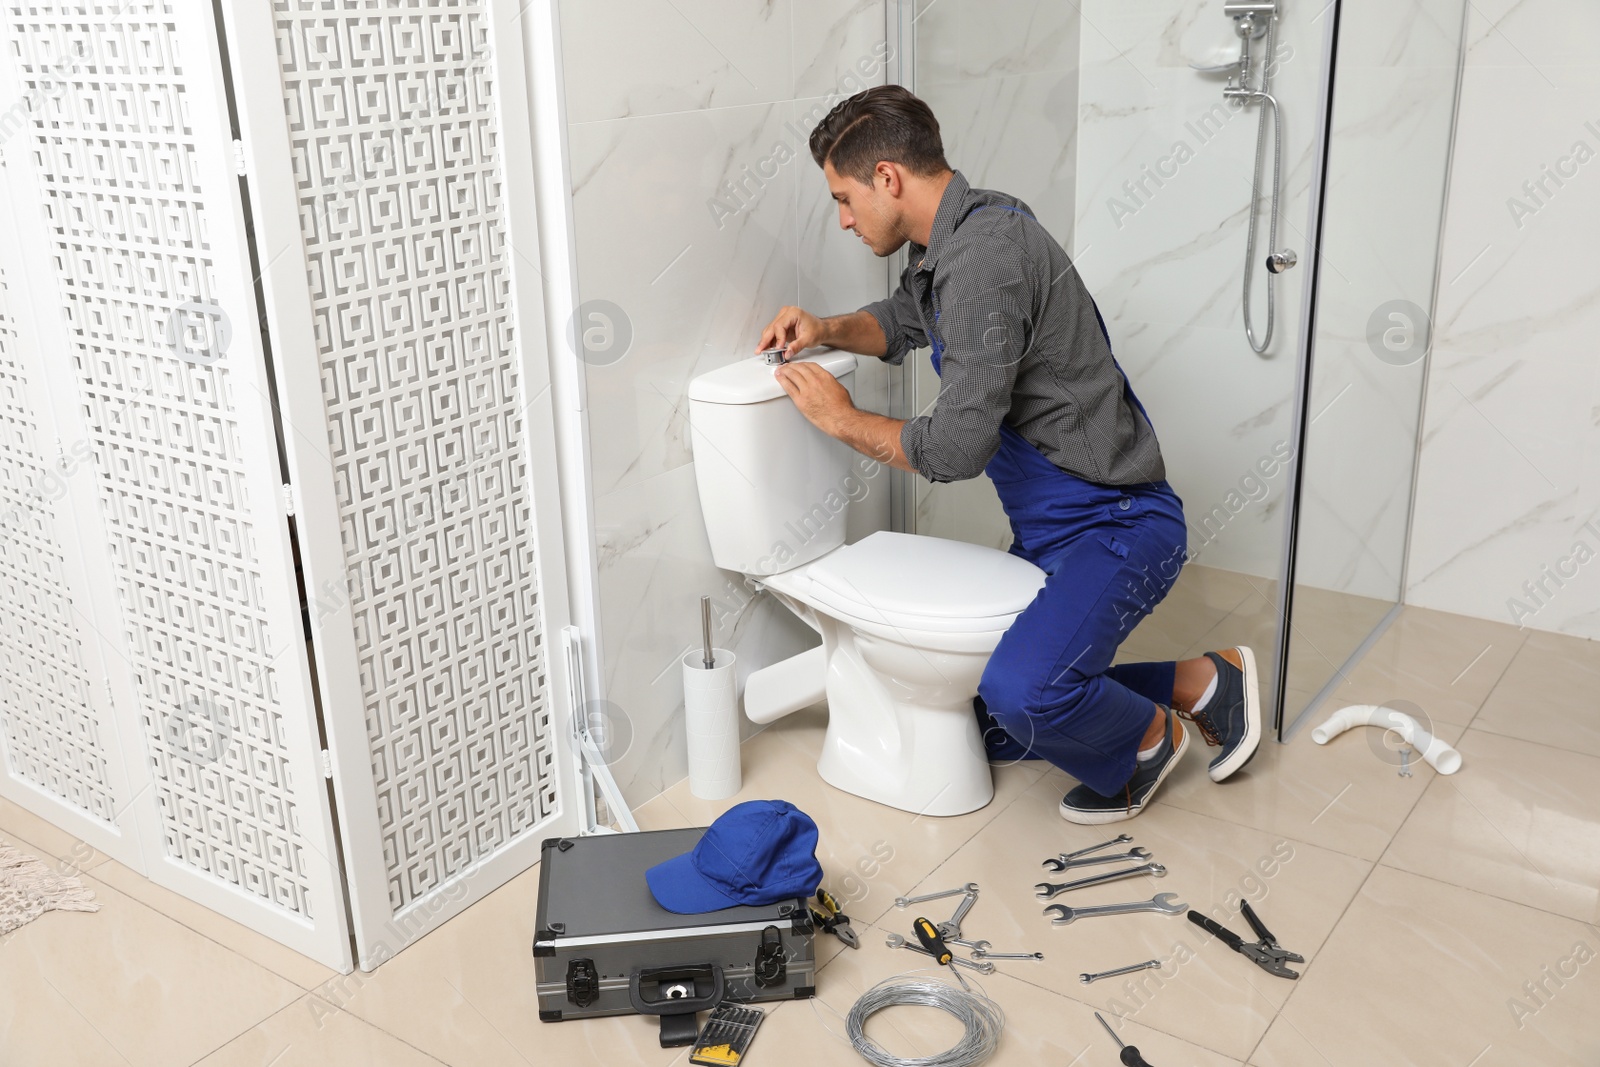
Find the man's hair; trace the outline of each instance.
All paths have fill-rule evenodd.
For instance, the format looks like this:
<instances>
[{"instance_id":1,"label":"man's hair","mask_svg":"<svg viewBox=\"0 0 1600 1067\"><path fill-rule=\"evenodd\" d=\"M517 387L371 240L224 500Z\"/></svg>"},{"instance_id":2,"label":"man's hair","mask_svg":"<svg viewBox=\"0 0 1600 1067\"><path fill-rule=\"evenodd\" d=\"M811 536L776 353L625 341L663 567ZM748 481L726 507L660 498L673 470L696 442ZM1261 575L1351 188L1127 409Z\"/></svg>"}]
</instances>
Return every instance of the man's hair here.
<instances>
[{"instance_id":1,"label":"man's hair","mask_svg":"<svg viewBox=\"0 0 1600 1067\"><path fill-rule=\"evenodd\" d=\"M811 152L819 167L831 162L837 174L870 185L878 161L892 161L921 176L939 175L950 169L945 159L938 123L929 105L898 84L873 87L851 96L834 107L813 131L808 142Z\"/></svg>"}]
</instances>

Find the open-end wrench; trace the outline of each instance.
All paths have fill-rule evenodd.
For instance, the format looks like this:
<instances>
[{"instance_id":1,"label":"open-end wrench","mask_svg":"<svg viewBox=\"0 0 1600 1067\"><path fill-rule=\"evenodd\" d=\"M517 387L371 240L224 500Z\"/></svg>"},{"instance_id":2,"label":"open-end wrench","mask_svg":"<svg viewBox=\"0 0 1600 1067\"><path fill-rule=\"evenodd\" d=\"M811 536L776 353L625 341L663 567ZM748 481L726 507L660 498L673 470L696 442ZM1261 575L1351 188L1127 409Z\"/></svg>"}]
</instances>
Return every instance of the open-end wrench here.
<instances>
[{"instance_id":1,"label":"open-end wrench","mask_svg":"<svg viewBox=\"0 0 1600 1067\"><path fill-rule=\"evenodd\" d=\"M967 968L988 976L995 972L995 967L993 963L965 959L960 957L952 956L950 964ZM886 944L892 948L899 948L919 953L932 958L934 954L918 945L911 943L901 935L892 932L887 938Z\"/></svg>"},{"instance_id":2,"label":"open-end wrench","mask_svg":"<svg viewBox=\"0 0 1600 1067\"><path fill-rule=\"evenodd\" d=\"M955 937L944 937L940 935L947 945L969 948L975 956L981 957L990 945L988 940L972 940Z\"/></svg>"},{"instance_id":3,"label":"open-end wrench","mask_svg":"<svg viewBox=\"0 0 1600 1067\"><path fill-rule=\"evenodd\" d=\"M1155 959L1144 962L1094 974L1086 973L1080 974L1080 983L1089 984L1100 979L1128 974L1144 970L1162 967L1162 960Z\"/></svg>"},{"instance_id":4,"label":"open-end wrench","mask_svg":"<svg viewBox=\"0 0 1600 1067\"><path fill-rule=\"evenodd\" d=\"M1061 893L1113 881L1147 874L1157 877L1162 877L1167 873L1165 867L1158 863L1149 862L1139 866L1105 873L1065 883L1037 883L1035 895L1041 899L1050 899Z\"/></svg>"},{"instance_id":5,"label":"open-end wrench","mask_svg":"<svg viewBox=\"0 0 1600 1067\"><path fill-rule=\"evenodd\" d=\"M1182 915L1186 910L1188 905L1178 902L1176 893L1161 893L1149 900L1118 904L1072 908L1064 905L1049 905L1043 910L1046 915L1057 913L1052 919L1053 924L1064 925L1084 917L1152 911L1172 915Z\"/></svg>"},{"instance_id":6,"label":"open-end wrench","mask_svg":"<svg viewBox=\"0 0 1600 1067\"><path fill-rule=\"evenodd\" d=\"M903 909L914 904L965 894L975 894L978 890L978 883L968 883L964 886L954 889L911 898L900 897L895 900L896 907Z\"/></svg>"},{"instance_id":7,"label":"open-end wrench","mask_svg":"<svg viewBox=\"0 0 1600 1067\"><path fill-rule=\"evenodd\" d=\"M1142 847L1135 847L1124 853L1105 854L1072 859L1066 855L1042 861L1042 865L1053 872L1059 872L1067 869L1104 863L1124 861L1148 861L1153 855L1149 849Z\"/></svg>"},{"instance_id":8,"label":"open-end wrench","mask_svg":"<svg viewBox=\"0 0 1600 1067\"><path fill-rule=\"evenodd\" d=\"M947 940L952 937L961 937L961 923L974 905L977 898L976 884L967 893L950 920L939 924L937 928L941 936Z\"/></svg>"}]
</instances>

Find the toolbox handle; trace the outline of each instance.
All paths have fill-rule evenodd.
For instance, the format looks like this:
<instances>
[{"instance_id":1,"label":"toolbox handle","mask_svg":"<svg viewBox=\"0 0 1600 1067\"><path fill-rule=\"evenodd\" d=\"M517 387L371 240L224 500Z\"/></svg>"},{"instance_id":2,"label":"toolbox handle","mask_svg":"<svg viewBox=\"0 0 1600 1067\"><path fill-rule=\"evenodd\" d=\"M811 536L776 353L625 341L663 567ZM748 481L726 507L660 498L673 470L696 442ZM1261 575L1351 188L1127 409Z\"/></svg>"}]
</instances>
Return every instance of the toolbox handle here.
<instances>
[{"instance_id":1,"label":"toolbox handle","mask_svg":"<svg viewBox=\"0 0 1600 1067\"><path fill-rule=\"evenodd\" d=\"M636 1012L648 1015L673 1015L690 1014L715 1008L723 999L725 991L724 974L719 964L702 964L641 969L637 967L631 972L629 982L629 998ZM657 983L684 980L692 981L698 978L710 979L713 991L703 997L644 999L640 990L641 982L649 981Z\"/></svg>"}]
</instances>

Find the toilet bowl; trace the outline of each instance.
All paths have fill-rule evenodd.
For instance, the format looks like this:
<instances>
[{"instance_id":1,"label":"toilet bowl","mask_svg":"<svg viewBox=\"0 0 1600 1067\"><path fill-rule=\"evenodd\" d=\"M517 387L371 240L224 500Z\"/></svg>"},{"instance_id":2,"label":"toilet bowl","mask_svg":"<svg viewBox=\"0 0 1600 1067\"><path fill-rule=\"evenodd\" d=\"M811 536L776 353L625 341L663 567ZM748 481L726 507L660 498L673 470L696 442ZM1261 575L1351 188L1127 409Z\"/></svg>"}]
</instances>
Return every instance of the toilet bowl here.
<instances>
[{"instance_id":1,"label":"toilet bowl","mask_svg":"<svg viewBox=\"0 0 1600 1067\"><path fill-rule=\"evenodd\" d=\"M984 807L993 796L992 779L972 704L985 666L1003 634L1044 583L1044 572L1024 560L989 548L932 537L878 531L854 545L841 546L811 564L760 579L768 590L822 635L822 648L754 673L747 683L745 709L753 721L766 721L826 697L829 717L818 766L821 777L835 787L891 806L926 815L958 815Z\"/></svg>"},{"instance_id":2,"label":"toilet bowl","mask_svg":"<svg viewBox=\"0 0 1600 1067\"><path fill-rule=\"evenodd\" d=\"M697 483L714 561L758 584L821 635L820 646L755 672L746 681L743 710L753 722L765 723L826 698L829 718L817 769L825 782L851 793L917 814L949 816L981 809L993 796L992 778L972 705L983 670L1003 634L1044 584L1045 574L1031 563L997 549L927 536L881 531L844 545L851 451L807 423L760 360L743 360L690 382L690 419ZM824 366L849 388L856 357L828 350L807 358Z\"/></svg>"}]
</instances>

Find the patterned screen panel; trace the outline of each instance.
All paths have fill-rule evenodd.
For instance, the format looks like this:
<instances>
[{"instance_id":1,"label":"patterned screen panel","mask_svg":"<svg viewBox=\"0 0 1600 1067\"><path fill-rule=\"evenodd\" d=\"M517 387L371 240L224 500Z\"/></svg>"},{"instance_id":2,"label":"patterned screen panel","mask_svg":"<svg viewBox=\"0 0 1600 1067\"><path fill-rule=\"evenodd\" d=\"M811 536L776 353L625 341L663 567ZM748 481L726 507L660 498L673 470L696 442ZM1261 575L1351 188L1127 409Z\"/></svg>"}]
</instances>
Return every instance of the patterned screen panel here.
<instances>
[{"instance_id":1,"label":"patterned screen panel","mask_svg":"<svg viewBox=\"0 0 1600 1067\"><path fill-rule=\"evenodd\" d=\"M87 441L67 446L49 458L41 449L40 431L27 396L26 374L18 358L5 275L0 272L0 718L10 758L8 771L104 823L115 823L119 814L107 772L107 760L91 703L91 685L50 510L65 491L65 484L87 465Z\"/></svg>"},{"instance_id":2,"label":"patterned screen panel","mask_svg":"<svg viewBox=\"0 0 1600 1067\"><path fill-rule=\"evenodd\" d=\"M519 374L494 66L486 5L468 0L274 0L277 42L313 301L326 410L391 906L399 910L554 813L557 805L545 677L545 648Z\"/></svg>"},{"instance_id":3,"label":"patterned screen panel","mask_svg":"<svg viewBox=\"0 0 1600 1067\"><path fill-rule=\"evenodd\" d=\"M270 444L242 441L232 404L240 378L229 373L228 335L251 325L253 314L236 308L234 325L216 302L207 202L198 175L196 139L226 134L193 129L176 20L205 12L188 0L42 0L5 5L12 53L34 108L30 130L54 272L76 374L133 677L166 851L170 857L291 912L312 919L304 850L293 793L277 660L303 639L296 626L271 628L262 595L263 577L245 474L248 464L275 461Z\"/></svg>"}]
</instances>

